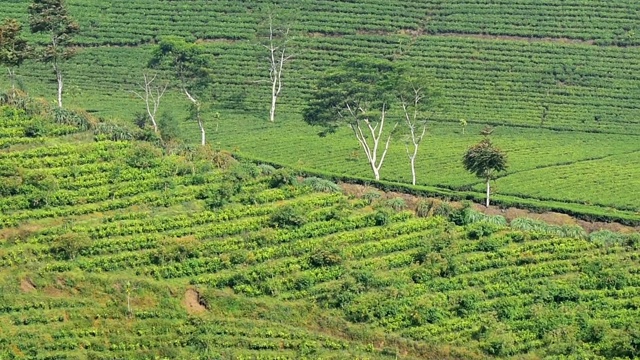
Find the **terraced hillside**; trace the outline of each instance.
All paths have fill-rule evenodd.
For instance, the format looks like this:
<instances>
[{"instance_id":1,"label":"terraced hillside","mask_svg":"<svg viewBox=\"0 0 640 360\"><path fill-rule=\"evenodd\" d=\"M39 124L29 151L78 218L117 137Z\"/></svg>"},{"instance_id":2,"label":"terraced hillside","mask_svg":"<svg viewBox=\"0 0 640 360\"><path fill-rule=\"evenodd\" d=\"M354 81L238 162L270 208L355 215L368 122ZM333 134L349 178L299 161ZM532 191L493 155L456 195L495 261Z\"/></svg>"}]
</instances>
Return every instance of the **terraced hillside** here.
<instances>
[{"instance_id":1,"label":"terraced hillside","mask_svg":"<svg viewBox=\"0 0 640 360\"><path fill-rule=\"evenodd\" d=\"M215 145L279 163L350 176L370 177L362 156L358 156L358 145L346 130L333 137L319 139L301 120L300 112L313 90L314 80L344 59L357 55L394 58L426 69L432 74L431 84L442 93L443 109L432 117L428 142L418 160L418 184L463 191L481 191L482 184L464 172L458 162L465 149L478 138L461 135L460 118L473 125L466 133L475 134L483 124L497 125L496 142L509 151L511 168L497 183L498 193L517 198L568 204L568 208L593 207L597 213L623 211L636 216L639 209L640 137L640 51L638 47L639 5L632 1L445 1L277 1L282 11L292 11L295 56L285 77L285 87L276 125L265 124L270 89L260 83L269 77L261 47L254 36L265 14L260 9L265 1L116 1L106 2L69 0L70 10L84 29L76 40L82 51L67 67L68 103L104 116L117 116L128 120L143 106L130 92L137 84L155 41L163 35L179 35L200 41L216 56L213 109L223 116L207 124ZM51 98L55 87L50 81L50 69L30 63L19 71L29 92ZM407 182L410 175L402 139L396 139L381 173L384 180ZM164 104L181 120L187 104L176 90ZM6 15L26 20L26 0L7 2ZM184 138L196 140L197 125L183 122Z\"/></svg>"},{"instance_id":2,"label":"terraced hillside","mask_svg":"<svg viewBox=\"0 0 640 360\"><path fill-rule=\"evenodd\" d=\"M457 210L440 201L420 202L415 214L401 198L377 199L373 191L360 198L345 196L336 185L321 179L298 179L285 169L276 170L266 165L237 164L223 152L188 152L169 156L148 142L109 140L114 129L103 123L75 121L93 128L89 132L53 121L49 115L27 116L24 112L5 107L0 110L5 148L0 151L0 280L0 359L112 359L191 359L195 358L264 359L326 358L330 359L505 358L527 354L528 358L632 358L640 355L640 279L639 236L600 232L587 235L581 228L551 226L525 219L514 219L509 227L503 217L490 217L468 210Z\"/></svg>"}]
</instances>

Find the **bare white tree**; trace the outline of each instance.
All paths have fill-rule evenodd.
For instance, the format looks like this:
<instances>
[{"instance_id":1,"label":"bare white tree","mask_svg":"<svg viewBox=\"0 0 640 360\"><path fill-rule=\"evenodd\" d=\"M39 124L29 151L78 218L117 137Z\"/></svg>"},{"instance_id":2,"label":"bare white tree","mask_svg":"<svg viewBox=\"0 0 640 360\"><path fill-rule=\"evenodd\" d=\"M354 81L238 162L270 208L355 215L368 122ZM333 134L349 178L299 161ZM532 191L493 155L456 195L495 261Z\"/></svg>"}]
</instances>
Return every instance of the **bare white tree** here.
<instances>
[{"instance_id":1,"label":"bare white tree","mask_svg":"<svg viewBox=\"0 0 640 360\"><path fill-rule=\"evenodd\" d=\"M412 184L416 186L416 174L415 163L420 145L426 133L427 126L426 119L421 119L419 109L424 96L423 89L419 87L412 87L412 92L410 97L403 95L400 96L401 103L404 114L405 123L409 132L405 146L406 152L409 159L412 173ZM409 140L410 141L412 149L410 150Z\"/></svg>"},{"instance_id":2,"label":"bare white tree","mask_svg":"<svg viewBox=\"0 0 640 360\"><path fill-rule=\"evenodd\" d=\"M143 78L144 82L140 86L143 92L133 91L131 92L134 94L145 102L147 113L152 123L155 132L158 133L159 129L157 124L156 117L160 104L161 99L167 90L168 84L167 82L160 85L153 85L157 77L157 74L150 75L143 71Z\"/></svg>"},{"instance_id":3,"label":"bare white tree","mask_svg":"<svg viewBox=\"0 0 640 360\"><path fill-rule=\"evenodd\" d=\"M268 39L267 43L263 45L269 52L269 69L271 88L271 99L270 116L269 120L274 123L277 103L283 87L282 79L284 66L292 57L292 55L287 55L288 46L291 39L290 34L290 28L286 26L282 28L277 28L274 23L274 11L268 8Z\"/></svg>"},{"instance_id":4,"label":"bare white tree","mask_svg":"<svg viewBox=\"0 0 640 360\"><path fill-rule=\"evenodd\" d=\"M384 142L384 147L381 154L379 155L380 146L386 119L387 109L386 103L383 103L379 121L372 121L367 114L366 110L359 105L355 106L347 103L346 107L348 115L353 119L348 123L358 141L363 149L374 174L375 180L380 180L380 170L385 159L393 133L399 123L396 123ZM368 135L363 129L368 130ZM368 142L373 142L372 147Z\"/></svg>"}]
</instances>

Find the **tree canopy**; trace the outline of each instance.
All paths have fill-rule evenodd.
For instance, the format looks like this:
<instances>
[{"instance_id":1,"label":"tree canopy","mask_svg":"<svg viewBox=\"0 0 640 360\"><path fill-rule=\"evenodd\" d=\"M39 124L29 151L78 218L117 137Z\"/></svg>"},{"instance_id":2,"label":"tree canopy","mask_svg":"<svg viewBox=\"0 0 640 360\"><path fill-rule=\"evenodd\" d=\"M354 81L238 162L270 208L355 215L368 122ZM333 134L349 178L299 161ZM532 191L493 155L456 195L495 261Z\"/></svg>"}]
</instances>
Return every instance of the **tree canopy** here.
<instances>
[{"instance_id":1,"label":"tree canopy","mask_svg":"<svg viewBox=\"0 0 640 360\"><path fill-rule=\"evenodd\" d=\"M371 121L384 110L388 110L389 104L393 97L393 92L399 76L397 65L386 59L362 58L355 58L345 62L337 69L328 73L320 79L316 85L315 95L303 113L304 119L309 125L321 126L323 130L322 135L333 132L341 125L350 125L355 121L367 119Z\"/></svg>"},{"instance_id":2,"label":"tree canopy","mask_svg":"<svg viewBox=\"0 0 640 360\"><path fill-rule=\"evenodd\" d=\"M30 55L30 47L27 41L21 37L22 26L16 19L7 19L0 27L0 64L10 67L20 66Z\"/></svg>"},{"instance_id":3,"label":"tree canopy","mask_svg":"<svg viewBox=\"0 0 640 360\"><path fill-rule=\"evenodd\" d=\"M486 181L486 206L488 207L490 203L490 197L491 191L490 182L497 172L505 171L507 168L507 156L502 150L494 146L488 136L493 130L490 133L486 127L482 134L486 134L484 139L477 144L470 147L463 157L463 165L465 169Z\"/></svg>"},{"instance_id":4,"label":"tree canopy","mask_svg":"<svg viewBox=\"0 0 640 360\"><path fill-rule=\"evenodd\" d=\"M183 38L175 36L168 36L162 38L155 49L151 58L148 64L150 68L164 67L168 67L172 69L176 77L181 83L182 88L190 94L194 92L198 92L202 93L211 83L211 69L213 62L213 57L205 52L204 48L200 45L188 42Z\"/></svg>"},{"instance_id":5,"label":"tree canopy","mask_svg":"<svg viewBox=\"0 0 640 360\"><path fill-rule=\"evenodd\" d=\"M463 158L463 164L465 169L480 178L487 179L491 179L495 173L507 170L507 158L505 153L500 149L493 145L490 139L486 138L468 149Z\"/></svg>"},{"instance_id":6,"label":"tree canopy","mask_svg":"<svg viewBox=\"0 0 640 360\"><path fill-rule=\"evenodd\" d=\"M79 32L80 28L77 22L69 15L63 0L33 0L32 4L28 7L29 15L30 28L33 33L45 33L50 35L50 41L40 51L41 62L52 63L58 84L58 105L62 108L63 76L60 66L61 62L71 57L75 54L75 50L68 46L72 37Z\"/></svg>"}]
</instances>

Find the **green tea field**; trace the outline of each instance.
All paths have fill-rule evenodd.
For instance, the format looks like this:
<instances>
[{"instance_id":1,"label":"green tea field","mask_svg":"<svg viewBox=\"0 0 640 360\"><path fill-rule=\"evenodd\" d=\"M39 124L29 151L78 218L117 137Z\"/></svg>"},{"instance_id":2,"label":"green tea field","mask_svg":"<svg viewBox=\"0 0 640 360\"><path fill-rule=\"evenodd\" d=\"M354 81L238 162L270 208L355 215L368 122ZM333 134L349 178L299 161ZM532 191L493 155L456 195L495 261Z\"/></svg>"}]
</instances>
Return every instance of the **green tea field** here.
<instances>
[{"instance_id":1,"label":"green tea field","mask_svg":"<svg viewBox=\"0 0 640 360\"><path fill-rule=\"evenodd\" d=\"M0 156L0 359L482 359L486 358L629 359L640 357L640 236L600 231L588 234L576 226L553 226L523 218L506 221L502 216L488 216L436 200L423 200L415 204L370 190L361 196L349 196L328 180L295 176L290 170L234 161L225 151L187 150L164 151L150 142L114 139L124 133L139 138L142 130L129 130L69 112L31 114L4 106L0 110L3 147Z\"/></svg>"},{"instance_id":2,"label":"green tea field","mask_svg":"<svg viewBox=\"0 0 640 360\"><path fill-rule=\"evenodd\" d=\"M284 88L274 125L267 121L270 92L266 54L258 36L267 1L116 1L106 2L69 0L69 10L82 27L74 41L79 53L65 65L66 103L103 117L117 117L130 122L145 106L133 95L156 42L165 35L178 35L201 43L214 58L212 98L205 121L212 145L275 163L344 176L373 178L363 155L349 129L323 139L316 136L318 130L303 123L301 113L314 91L315 80L345 59L356 56L387 57L419 67L429 74L429 87L439 90L441 107L429 118L428 134L417 159L419 185L482 194L482 182L464 171L459 161L465 149L479 139L478 130L488 123L496 127L494 141L508 153L510 168L496 182L495 193L517 200L501 202L506 206L534 202L543 207L571 213L622 214L623 219L639 217L640 203L640 65L638 3L629 0L601 1L430 1L277 1L277 8L290 19L293 58L284 72ZM49 67L29 61L17 71L24 89L34 95L54 99L55 83ZM383 180L408 183L411 176L403 139L395 136L381 174ZM184 139L197 143L199 130L195 122L185 122L187 101L175 85L161 104L161 112L171 113L182 129ZM3 17L14 17L26 23L28 0L3 3ZM463 118L470 124L464 135L459 121ZM164 80L171 81L170 73L160 71ZM392 121L402 121L398 113L392 113ZM40 35L28 36L35 41L44 41ZM8 85L3 77L0 88Z\"/></svg>"}]
</instances>

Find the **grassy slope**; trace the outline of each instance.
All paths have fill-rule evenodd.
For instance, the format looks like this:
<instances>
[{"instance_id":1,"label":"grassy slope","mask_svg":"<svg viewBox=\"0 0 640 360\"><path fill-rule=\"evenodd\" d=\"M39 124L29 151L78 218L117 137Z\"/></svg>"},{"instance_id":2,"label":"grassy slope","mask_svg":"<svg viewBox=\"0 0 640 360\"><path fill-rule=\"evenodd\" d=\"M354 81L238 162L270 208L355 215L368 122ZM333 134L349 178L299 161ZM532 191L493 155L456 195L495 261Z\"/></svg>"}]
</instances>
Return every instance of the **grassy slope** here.
<instances>
[{"instance_id":1,"label":"grassy slope","mask_svg":"<svg viewBox=\"0 0 640 360\"><path fill-rule=\"evenodd\" d=\"M205 161L191 163L180 157L142 156L143 162L133 160L153 149L141 143L93 142L90 134L76 133L62 137L46 136L30 144L16 144L0 152L3 190L17 189L16 194L1 198L0 265L0 359L91 358L291 358L363 359L468 358L523 356L530 358L581 354L588 357L638 356L640 283L637 237L601 241L552 235L559 230L520 231L478 223L462 227L438 217L416 218L409 212L391 213L387 225L376 225L375 211L362 200L286 186L271 189L269 176L249 177L231 203L211 212L198 197L231 181ZM308 223L290 228L274 226L272 214L291 205ZM34 120L8 111L0 118L5 128L26 129ZM31 201L45 195L48 205ZM50 132L60 127L44 121Z\"/></svg>"},{"instance_id":2,"label":"grassy slope","mask_svg":"<svg viewBox=\"0 0 640 360\"><path fill-rule=\"evenodd\" d=\"M260 48L253 43L254 32L260 16L253 5L234 2L162 2L154 6L144 1L103 3L70 1L70 7L86 30L78 41L85 45L124 44L135 45L149 41L157 34L187 34L196 28L195 37L218 40L206 44L217 57L216 110L223 112L222 122L208 125L220 131L209 138L227 148L237 148L254 156L282 163L302 165L342 174L369 176L362 155L357 156L357 143L346 133L320 140L301 121L298 111L308 96L313 78L342 58L356 54L390 55L402 48L407 60L431 69L434 84L442 89L446 108L432 122L430 142L419 160L419 184L480 191L477 180L462 172L458 157L476 136L460 137L457 122L462 117L474 124L501 124L495 141L510 152L512 169L496 186L501 194L615 208L636 212L640 207L636 196L639 167L627 161L638 156L638 49L592 45L590 39L601 45L624 40L633 44L638 23L622 15L637 8L632 2L620 1L603 4L589 1L561 6L555 2L533 3L526 1L492 4L457 2L412 2L413 12L401 11L407 2L375 2L357 7L345 2L281 2L285 8L301 8L298 25L300 50L289 74L277 127L265 126L267 88L256 84L265 74L258 61ZM121 48L101 47L84 49L72 64L67 78L69 103L105 116L128 118L143 107L127 92L134 87L149 51L148 45ZM397 140L382 173L385 180L407 181L409 173L404 157L404 146ZM43 95L53 93L53 85L42 81L51 72L45 67L28 65L25 82L31 92ZM181 120L184 102L176 93L165 101ZM514 37L494 38L477 34L551 37L543 42ZM12 3L7 15L24 13L25 2ZM194 138L196 124L184 124L185 138ZM550 107L546 121L539 123L543 104ZM398 34L410 32L422 34L414 39ZM481 12L481 16L460 17L466 13ZM283 132L293 139L282 142ZM467 132L478 133L473 125ZM291 154L305 154L303 159ZM569 174L554 176L556 172Z\"/></svg>"}]
</instances>

